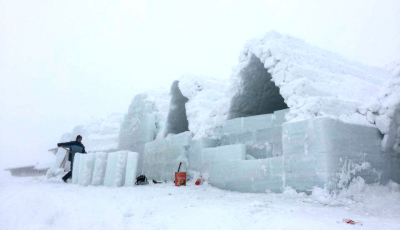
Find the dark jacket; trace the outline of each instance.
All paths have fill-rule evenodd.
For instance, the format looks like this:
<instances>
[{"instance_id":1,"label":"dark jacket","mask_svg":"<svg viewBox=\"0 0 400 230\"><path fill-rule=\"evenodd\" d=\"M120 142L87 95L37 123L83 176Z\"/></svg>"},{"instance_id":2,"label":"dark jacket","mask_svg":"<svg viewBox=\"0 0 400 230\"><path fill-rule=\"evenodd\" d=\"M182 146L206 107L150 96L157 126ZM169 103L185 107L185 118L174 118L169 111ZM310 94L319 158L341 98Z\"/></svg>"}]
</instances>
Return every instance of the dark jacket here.
<instances>
[{"instance_id":1,"label":"dark jacket","mask_svg":"<svg viewBox=\"0 0 400 230\"><path fill-rule=\"evenodd\" d=\"M70 152L68 159L68 160L72 162L74 158L75 153L79 152L80 153L86 153L84 145L80 142L76 141L72 141L70 142L63 143L59 143L57 144L61 147L64 147L69 148Z\"/></svg>"}]
</instances>

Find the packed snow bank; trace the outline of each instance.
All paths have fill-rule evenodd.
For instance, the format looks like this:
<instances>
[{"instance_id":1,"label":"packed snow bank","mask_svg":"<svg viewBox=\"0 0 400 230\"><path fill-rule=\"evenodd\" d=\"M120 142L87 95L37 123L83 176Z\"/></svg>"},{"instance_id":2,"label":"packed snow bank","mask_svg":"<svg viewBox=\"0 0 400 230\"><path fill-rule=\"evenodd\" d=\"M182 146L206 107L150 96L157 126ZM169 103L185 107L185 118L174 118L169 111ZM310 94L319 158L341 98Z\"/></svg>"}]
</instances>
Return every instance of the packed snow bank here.
<instances>
[{"instance_id":1,"label":"packed snow bank","mask_svg":"<svg viewBox=\"0 0 400 230\"><path fill-rule=\"evenodd\" d=\"M258 59L271 75L272 79L290 110L286 117L287 121L295 121L307 119L319 116L329 116L338 118L346 122L367 125L376 125L384 135L388 133L393 119L389 116L394 113L396 106L400 101L398 97L400 84L399 78L400 72L398 65L392 65L390 70L368 66L352 61L347 60L339 55L313 46L299 39L272 31L260 38L253 39L246 44L239 58L240 63L234 70L232 77L231 94L233 99L244 92L247 85L251 85L252 77L248 73L258 68L259 62L254 60ZM231 111L235 111L236 101L232 99L231 106ZM270 92L272 87L268 87L265 91Z\"/></svg>"},{"instance_id":2,"label":"packed snow bank","mask_svg":"<svg viewBox=\"0 0 400 230\"><path fill-rule=\"evenodd\" d=\"M73 129L72 133L66 133L61 136L61 142L74 141L77 135L82 135L82 142L85 146L86 152L106 151L110 151L118 149L118 137L121 123L123 118L122 114L113 113L105 118L96 119L94 118L90 120L90 121L83 125L77 126Z\"/></svg>"},{"instance_id":3,"label":"packed snow bank","mask_svg":"<svg viewBox=\"0 0 400 230\"><path fill-rule=\"evenodd\" d=\"M226 82L227 81L208 77L200 77L192 75L184 75L179 80L179 88L183 96L187 98L188 100L185 105L186 110L186 114L189 124L188 128L194 135L193 139L206 138L217 138L226 119L229 107L229 98L227 97L225 92L226 88Z\"/></svg>"}]
</instances>

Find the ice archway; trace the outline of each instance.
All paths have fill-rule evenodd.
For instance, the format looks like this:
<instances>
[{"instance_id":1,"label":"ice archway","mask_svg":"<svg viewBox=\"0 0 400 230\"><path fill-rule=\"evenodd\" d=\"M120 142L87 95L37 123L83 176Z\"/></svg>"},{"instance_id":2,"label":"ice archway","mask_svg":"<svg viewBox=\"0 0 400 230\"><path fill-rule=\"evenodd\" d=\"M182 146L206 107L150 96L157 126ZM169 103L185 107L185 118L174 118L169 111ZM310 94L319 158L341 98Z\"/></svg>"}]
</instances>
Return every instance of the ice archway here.
<instances>
[{"instance_id":1,"label":"ice archway","mask_svg":"<svg viewBox=\"0 0 400 230\"><path fill-rule=\"evenodd\" d=\"M240 117L245 117L272 113L275 111L288 108L279 92L279 89L272 80L272 76L256 56L252 54L248 65L240 71L241 81L241 88L232 99L231 102L228 119L232 119Z\"/></svg>"}]
</instances>

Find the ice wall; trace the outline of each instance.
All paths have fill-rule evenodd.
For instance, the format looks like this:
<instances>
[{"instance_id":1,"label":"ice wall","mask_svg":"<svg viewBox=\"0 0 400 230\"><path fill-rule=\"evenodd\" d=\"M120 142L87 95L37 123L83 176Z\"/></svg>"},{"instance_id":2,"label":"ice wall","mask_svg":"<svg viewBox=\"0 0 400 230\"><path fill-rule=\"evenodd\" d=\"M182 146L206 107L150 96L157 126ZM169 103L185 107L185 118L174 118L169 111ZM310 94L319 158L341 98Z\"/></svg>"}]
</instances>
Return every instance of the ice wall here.
<instances>
[{"instance_id":1,"label":"ice wall","mask_svg":"<svg viewBox=\"0 0 400 230\"><path fill-rule=\"evenodd\" d=\"M226 161L213 164L208 166L208 180L210 184L216 187L227 190L243 192L264 193L268 191L277 192L282 192L284 187L284 167L283 156L271 158L256 160Z\"/></svg>"},{"instance_id":2,"label":"ice wall","mask_svg":"<svg viewBox=\"0 0 400 230\"><path fill-rule=\"evenodd\" d=\"M178 134L189 130L188 126L188 122L186 112L185 103L189 100L184 96L183 96L180 90L178 85L179 81L174 81L171 87L171 91L170 92L171 96L171 100L170 105L166 126L165 135L166 136L169 134Z\"/></svg>"},{"instance_id":3,"label":"ice wall","mask_svg":"<svg viewBox=\"0 0 400 230\"><path fill-rule=\"evenodd\" d=\"M207 138L202 138L198 139L192 139L190 143L190 147L188 151L188 158L190 170L198 172L201 172L202 162L203 158L202 157L202 151L204 148L208 148L217 147L218 145L218 140L211 139Z\"/></svg>"},{"instance_id":4,"label":"ice wall","mask_svg":"<svg viewBox=\"0 0 400 230\"><path fill-rule=\"evenodd\" d=\"M286 186L291 186L297 190L304 191L310 190L313 186L324 187L331 190L345 188L354 177L359 176L363 177L367 183L373 183L377 182L384 183L391 179L398 177L400 171L398 166L393 168L391 163L397 159L389 153L382 152L380 146L382 135L377 128L360 125L345 123L339 120L326 117L321 117L305 121L291 122L283 124L283 153L286 173L285 180Z\"/></svg>"},{"instance_id":5,"label":"ice wall","mask_svg":"<svg viewBox=\"0 0 400 230\"><path fill-rule=\"evenodd\" d=\"M146 94L139 94L135 96L121 125L119 140L119 149L141 152L143 154L144 144L155 139L156 134L157 136L156 118L155 111L157 110L153 101L147 99L150 97Z\"/></svg>"},{"instance_id":6,"label":"ice wall","mask_svg":"<svg viewBox=\"0 0 400 230\"><path fill-rule=\"evenodd\" d=\"M141 174L145 174L148 179L162 180L169 181L174 181L174 174L177 170L180 162L183 162L185 166L181 168L184 171L186 171L188 166L188 150L192 136L191 132L185 132L175 135L170 135L164 139L160 139L150 142L145 145L145 150L144 154L143 167Z\"/></svg>"},{"instance_id":7,"label":"ice wall","mask_svg":"<svg viewBox=\"0 0 400 230\"><path fill-rule=\"evenodd\" d=\"M142 171L142 165L144 149L146 143L152 141L158 137L162 138L164 134L164 128L169 106L169 95L161 90L158 92L150 92L139 94L135 96L121 125L121 128L119 136L119 150L127 150L139 153L139 158L138 171Z\"/></svg>"}]
</instances>

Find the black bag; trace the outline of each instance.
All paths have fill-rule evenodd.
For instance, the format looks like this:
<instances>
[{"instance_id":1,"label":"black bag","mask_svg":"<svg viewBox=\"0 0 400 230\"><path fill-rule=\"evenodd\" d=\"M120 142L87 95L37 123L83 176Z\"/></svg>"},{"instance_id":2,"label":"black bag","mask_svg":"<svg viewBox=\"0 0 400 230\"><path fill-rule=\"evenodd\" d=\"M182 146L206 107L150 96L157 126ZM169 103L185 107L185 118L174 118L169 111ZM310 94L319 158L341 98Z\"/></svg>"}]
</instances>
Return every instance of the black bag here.
<instances>
[{"instance_id":1,"label":"black bag","mask_svg":"<svg viewBox=\"0 0 400 230\"><path fill-rule=\"evenodd\" d=\"M137 177L135 184L136 185L144 185L149 184L145 175L139 175L141 176Z\"/></svg>"}]
</instances>

